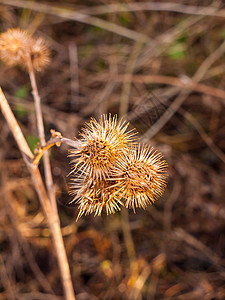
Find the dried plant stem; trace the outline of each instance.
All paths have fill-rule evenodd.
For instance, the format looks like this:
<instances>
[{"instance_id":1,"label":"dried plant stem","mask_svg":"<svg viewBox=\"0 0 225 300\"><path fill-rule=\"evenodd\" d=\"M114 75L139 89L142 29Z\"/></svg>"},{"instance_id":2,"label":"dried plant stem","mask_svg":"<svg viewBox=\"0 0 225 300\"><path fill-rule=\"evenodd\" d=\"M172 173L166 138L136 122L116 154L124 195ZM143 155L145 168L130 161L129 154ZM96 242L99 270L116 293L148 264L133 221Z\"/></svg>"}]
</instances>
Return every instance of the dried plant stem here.
<instances>
[{"instance_id":1,"label":"dried plant stem","mask_svg":"<svg viewBox=\"0 0 225 300\"><path fill-rule=\"evenodd\" d=\"M191 123L195 128L198 132L201 137L207 145L221 161L225 164L225 155L223 151L218 147L206 132L197 120L188 112L181 108L180 108L178 112L183 115L183 117Z\"/></svg>"},{"instance_id":2,"label":"dried plant stem","mask_svg":"<svg viewBox=\"0 0 225 300\"><path fill-rule=\"evenodd\" d=\"M225 91L221 89L210 86L204 84L196 83L190 80L190 79L186 81L180 78L175 77L171 76L155 75L137 75L127 76L130 74L117 74L112 76L108 74L99 74L101 75L97 75L93 78L93 82L102 82L109 81L117 83L115 82L123 82L123 85L125 82L140 83L145 83L162 84L175 86L183 88L188 87L190 90L199 92L208 95L220 98L222 103L225 103Z\"/></svg>"},{"instance_id":3,"label":"dried plant stem","mask_svg":"<svg viewBox=\"0 0 225 300\"><path fill-rule=\"evenodd\" d=\"M122 224L122 228L123 232L128 255L130 261L130 265L132 268L134 261L135 263L136 255L134 244L130 227L129 216L129 211L124 209L121 212L122 220L121 218Z\"/></svg>"},{"instance_id":4,"label":"dried plant stem","mask_svg":"<svg viewBox=\"0 0 225 300\"><path fill-rule=\"evenodd\" d=\"M48 143L44 146L38 149L38 150L37 154L36 154L31 162L36 165L38 165L43 155L45 155L45 152L55 145L57 144L53 142L54 143Z\"/></svg>"},{"instance_id":5,"label":"dried plant stem","mask_svg":"<svg viewBox=\"0 0 225 300\"><path fill-rule=\"evenodd\" d=\"M3 287L7 292L10 298L8 299L14 300L16 299L15 292L13 285L7 273L7 269L5 265L3 257L2 256L0 252L0 265L1 279L1 283Z\"/></svg>"},{"instance_id":6,"label":"dried plant stem","mask_svg":"<svg viewBox=\"0 0 225 300\"><path fill-rule=\"evenodd\" d=\"M122 209L121 212L121 225L123 233L125 243L129 260L131 276L133 275L136 276L138 271L137 266L136 253L134 243L130 226L129 215L129 210L125 209Z\"/></svg>"},{"instance_id":7,"label":"dried plant stem","mask_svg":"<svg viewBox=\"0 0 225 300\"><path fill-rule=\"evenodd\" d=\"M36 261L30 246L29 242L25 239L23 237L20 230L19 229L19 222L16 214L15 209L11 201L7 201L8 197L12 197L11 192L11 190L6 188L7 186L8 175L7 172L8 168L6 167L5 167L0 178L2 185L3 189L2 190L2 198L4 213L9 219L14 231L15 235L17 236L18 242L23 250L26 257L27 262L28 262L33 273L36 279L39 283L42 288L48 293L54 294L53 293L53 291L49 282L40 269ZM57 299L52 295L53 300Z\"/></svg>"},{"instance_id":8,"label":"dried plant stem","mask_svg":"<svg viewBox=\"0 0 225 300\"><path fill-rule=\"evenodd\" d=\"M127 63L126 74L126 79L123 83L122 93L120 101L119 114L121 116L125 115L126 114L128 110L130 94L132 82L131 81L135 67L135 65L137 57L140 53L144 44L144 43L141 39L134 44L133 50L129 58Z\"/></svg>"},{"instance_id":9,"label":"dried plant stem","mask_svg":"<svg viewBox=\"0 0 225 300\"><path fill-rule=\"evenodd\" d=\"M121 222L123 233L124 238L130 263L130 269L132 274L136 272L136 264L135 266L136 256L135 248L134 244L130 227L129 216L129 211L123 209L121 212ZM120 102L119 113L120 117L125 116L123 115L127 114L129 104L129 100L131 85L131 81L128 80L123 82L123 88L121 97ZM135 44L132 52L128 60L127 66L127 70L126 70L128 79L129 78L131 78L133 74L137 57L141 50L143 45L143 41L139 39Z\"/></svg>"},{"instance_id":10,"label":"dried plant stem","mask_svg":"<svg viewBox=\"0 0 225 300\"><path fill-rule=\"evenodd\" d=\"M52 138L42 147L39 148L36 155L34 157L30 162L36 165L38 164L41 158L47 150L48 150L52 147L59 144L64 143L68 145L73 147L74 148L79 148L79 143L75 141L65 138L61 136L59 137Z\"/></svg>"},{"instance_id":11,"label":"dried plant stem","mask_svg":"<svg viewBox=\"0 0 225 300\"><path fill-rule=\"evenodd\" d=\"M176 3L166 3L168 2L163 3L141 2L136 3L128 2L130 3L123 2L125 3L114 3L105 5L93 6L79 10L80 13L91 15L96 15L112 13L125 12L149 11L163 11L176 12L184 14L199 15L204 16L225 17L225 10L220 8L207 6L197 6L187 5Z\"/></svg>"},{"instance_id":12,"label":"dried plant stem","mask_svg":"<svg viewBox=\"0 0 225 300\"><path fill-rule=\"evenodd\" d=\"M93 26L99 27L110 32L123 36L132 40L139 40L140 38L146 41L151 41L149 37L144 34L138 32L110 22L104 20L96 17L87 15L80 13L76 10L72 10L71 6L69 9L68 9L42 3L38 2L33 2L21 0L20 1L16 0L0 0L0 3L12 6L30 9L34 11L40 12L60 17L65 19L77 21L85 24L89 24Z\"/></svg>"},{"instance_id":13,"label":"dried plant stem","mask_svg":"<svg viewBox=\"0 0 225 300\"><path fill-rule=\"evenodd\" d=\"M30 55L28 55L27 58L28 70L32 88L32 92L35 104L35 109L36 113L37 121L38 132L41 144L42 147L46 144L45 137L43 120L41 106L41 102L40 97L38 91L35 75ZM48 196L49 196L54 213L54 214L58 215L57 211L57 207L55 195L53 182L50 163L49 156L49 155L46 151L43 156L43 160L45 176L45 179L48 192Z\"/></svg>"},{"instance_id":14,"label":"dried plant stem","mask_svg":"<svg viewBox=\"0 0 225 300\"><path fill-rule=\"evenodd\" d=\"M182 90L170 106L157 122L153 123L155 124L149 128L142 137L142 142L150 140L152 137L156 135L159 131L171 118L179 109L187 98L191 92L191 90L188 84L183 90ZM204 60L193 76L190 82L199 83L204 77L207 71L216 60L217 60L224 54L225 50L225 40L221 45Z\"/></svg>"},{"instance_id":15,"label":"dried plant stem","mask_svg":"<svg viewBox=\"0 0 225 300\"><path fill-rule=\"evenodd\" d=\"M61 233L58 216L53 213L52 208L41 177L38 167L30 164L25 160L30 173L37 193L48 222L49 227L52 234L54 246L55 248L59 265L66 299L69 300L75 300L75 299L69 267L65 249ZM23 156L25 155L31 159L33 159L33 155L26 141L20 128L2 91L0 87L0 106L3 114L12 132L20 150Z\"/></svg>"},{"instance_id":16,"label":"dried plant stem","mask_svg":"<svg viewBox=\"0 0 225 300\"><path fill-rule=\"evenodd\" d=\"M68 48L69 52L70 68L70 79L71 97L71 101L72 107L74 107L78 108L79 104L79 74L78 69L79 71L78 58L78 52L77 47L75 42L71 42Z\"/></svg>"}]
</instances>

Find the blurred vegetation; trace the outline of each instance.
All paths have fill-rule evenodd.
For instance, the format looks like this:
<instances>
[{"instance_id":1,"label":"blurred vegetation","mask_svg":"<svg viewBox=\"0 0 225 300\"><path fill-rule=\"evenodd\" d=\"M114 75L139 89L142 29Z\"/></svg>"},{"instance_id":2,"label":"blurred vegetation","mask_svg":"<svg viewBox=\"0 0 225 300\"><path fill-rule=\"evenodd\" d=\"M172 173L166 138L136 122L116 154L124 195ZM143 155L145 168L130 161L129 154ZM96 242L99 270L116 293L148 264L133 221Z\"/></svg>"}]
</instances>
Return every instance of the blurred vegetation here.
<instances>
[{"instance_id":1,"label":"blurred vegetation","mask_svg":"<svg viewBox=\"0 0 225 300\"><path fill-rule=\"evenodd\" d=\"M225 179L225 54L225 8L222 0L158 1L59 1L14 1L15 6L10 5L11 1L0 1L0 32L13 27L20 27L47 40L52 53L52 61L45 71L37 75L42 102L46 136L50 137L50 128L62 132L63 136L70 138L77 137L81 126L92 117L98 118L103 113L116 113L130 121L130 126L138 129L141 137L163 153L169 164L169 183L164 197L145 210L137 209L136 215L130 210L128 217L123 213L99 217L87 216L76 222L77 206L66 204L71 200L68 191L70 165L67 157L68 149L64 146L52 150L51 161L62 229L76 295L76 299L146 299L213 300L225 298L225 212L224 201ZM0 186L1 190L0 217L0 299L63 299L63 293L57 264L50 234L27 170L8 126L1 114L0 119ZM0 61L0 82L32 151L38 143L34 106L27 74L21 68L9 68Z\"/></svg>"}]
</instances>

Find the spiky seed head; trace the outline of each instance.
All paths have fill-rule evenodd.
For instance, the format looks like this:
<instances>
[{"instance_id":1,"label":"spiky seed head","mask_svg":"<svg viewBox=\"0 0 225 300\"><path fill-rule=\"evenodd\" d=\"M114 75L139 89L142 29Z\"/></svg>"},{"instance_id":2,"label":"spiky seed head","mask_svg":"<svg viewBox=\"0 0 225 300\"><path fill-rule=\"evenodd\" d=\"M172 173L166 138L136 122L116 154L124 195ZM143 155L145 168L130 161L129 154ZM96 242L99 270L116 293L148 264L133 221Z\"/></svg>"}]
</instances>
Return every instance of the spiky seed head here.
<instances>
[{"instance_id":1,"label":"spiky seed head","mask_svg":"<svg viewBox=\"0 0 225 300\"><path fill-rule=\"evenodd\" d=\"M16 28L14 29L10 29L6 32L2 33L0 36L0 57L6 64L11 65L20 65L23 67L28 68L28 56L31 60L35 70L40 71L47 65L50 60L50 52L47 46L44 41L40 38L36 39L30 36L26 31Z\"/></svg>"},{"instance_id":2,"label":"spiky seed head","mask_svg":"<svg viewBox=\"0 0 225 300\"><path fill-rule=\"evenodd\" d=\"M38 38L38 39L33 41L35 42L31 45L30 54L31 59L33 66L35 70L40 71L45 67L47 66L50 61L50 52L48 47L46 43L42 38Z\"/></svg>"},{"instance_id":3,"label":"spiky seed head","mask_svg":"<svg viewBox=\"0 0 225 300\"><path fill-rule=\"evenodd\" d=\"M80 134L81 136L80 145L79 149L72 150L70 156L75 156L75 158L72 162L74 165L74 171L80 172L96 180L101 180L109 177L111 168L123 158L124 153L128 153L129 149L129 143L134 140L135 133L130 131L126 132L128 125L128 123L121 121L118 122L116 115L114 117L103 115L98 122L93 118L89 123L86 123Z\"/></svg>"},{"instance_id":4,"label":"spiky seed head","mask_svg":"<svg viewBox=\"0 0 225 300\"><path fill-rule=\"evenodd\" d=\"M147 145L139 145L134 142L134 132L126 132L128 124L122 121L118 122L115 115L114 117L103 115L98 122L93 118L88 124L87 122L81 132L81 138L78 142L79 146L77 149L71 151L71 156L76 156L72 161L74 167L70 174L75 175L71 188L71 193L74 197L71 202L75 202L79 204L79 210L78 219L84 214L91 214L100 215L104 208L108 214L113 213L124 205L128 208L133 208L140 207L145 208L148 203L153 203L157 198L163 194L166 184L166 170L167 164L163 158L162 154Z\"/></svg>"},{"instance_id":5,"label":"spiky seed head","mask_svg":"<svg viewBox=\"0 0 225 300\"><path fill-rule=\"evenodd\" d=\"M120 187L121 195L125 202L125 207L131 208L135 211L135 207L140 207L145 208L148 203L153 203L157 198L163 194L166 184L166 170L167 164L162 155L162 154L155 150L151 147L147 145L134 145L130 150L128 154L124 155L124 160L121 160L115 167L113 171L113 177L117 178L120 183Z\"/></svg>"},{"instance_id":6,"label":"spiky seed head","mask_svg":"<svg viewBox=\"0 0 225 300\"><path fill-rule=\"evenodd\" d=\"M25 31L19 30L21 29L15 28L17 29L10 29L6 32L2 33L0 36L0 56L1 58L6 64L11 65L16 65L18 64L23 65L26 63L27 57L27 53L29 53L32 40L31 36Z\"/></svg>"},{"instance_id":7,"label":"spiky seed head","mask_svg":"<svg viewBox=\"0 0 225 300\"><path fill-rule=\"evenodd\" d=\"M116 181L112 182L104 179L100 180L93 180L93 178L81 175L78 177L74 178L73 182L71 187L72 187L70 194L75 196L70 203L74 202L79 204L79 212L77 218L78 220L83 214L87 215L93 213L96 215L100 216L104 208L107 214L111 214L116 212L114 211L121 210L119 205L123 205L120 199L118 184Z\"/></svg>"}]
</instances>

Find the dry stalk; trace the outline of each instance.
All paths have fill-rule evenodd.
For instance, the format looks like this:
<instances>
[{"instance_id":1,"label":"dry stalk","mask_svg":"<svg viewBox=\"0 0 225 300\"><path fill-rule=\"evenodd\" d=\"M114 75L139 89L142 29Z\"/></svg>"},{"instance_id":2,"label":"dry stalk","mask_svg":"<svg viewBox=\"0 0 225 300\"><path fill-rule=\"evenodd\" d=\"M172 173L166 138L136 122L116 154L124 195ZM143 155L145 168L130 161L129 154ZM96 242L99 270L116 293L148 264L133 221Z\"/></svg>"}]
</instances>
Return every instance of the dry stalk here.
<instances>
[{"instance_id":1,"label":"dry stalk","mask_svg":"<svg viewBox=\"0 0 225 300\"><path fill-rule=\"evenodd\" d=\"M166 124L179 109L185 101L191 92L189 85L190 87L192 82L194 83L198 83L203 79L205 74L214 62L217 60L224 54L225 50L225 42L223 42L219 47L204 60L191 79L190 82L186 87L186 88L182 90L170 106L166 111L154 125L149 128L142 137L142 141L146 141L150 140L153 136L157 134L162 127Z\"/></svg>"},{"instance_id":2,"label":"dry stalk","mask_svg":"<svg viewBox=\"0 0 225 300\"><path fill-rule=\"evenodd\" d=\"M151 42L150 38L144 34L138 32L110 22L104 20L93 16L91 16L78 12L78 10L72 10L71 7L68 9L46 4L38 2L33 2L21 0L20 1L16 0L0 0L0 3L12 6L30 9L34 11L40 12L60 17L64 19L72 20L102 28L107 31L112 32L120 36L123 36L129 39L136 41L142 39Z\"/></svg>"},{"instance_id":3,"label":"dry stalk","mask_svg":"<svg viewBox=\"0 0 225 300\"><path fill-rule=\"evenodd\" d=\"M126 73L127 73L126 78L129 80L123 82L123 88L121 98L120 100L119 115L122 116L126 115L128 110L129 103L129 99L131 87L131 81L128 79L132 78L133 73L135 68L135 64L137 59L137 57L141 51L143 46L143 42L144 41L140 40L135 43L135 44L132 52L128 60L127 64ZM121 212L121 222L125 243L130 263L130 269L133 275L137 272L136 257L136 253L133 239L132 234L130 227L129 216L129 211L123 209Z\"/></svg>"},{"instance_id":4,"label":"dry stalk","mask_svg":"<svg viewBox=\"0 0 225 300\"><path fill-rule=\"evenodd\" d=\"M7 292L8 295L10 295L10 299L13 300L17 299L16 298L15 295L15 291L13 285L13 284L10 279L7 273L7 269L5 265L4 260L1 254L0 255L0 265L1 279L1 283Z\"/></svg>"},{"instance_id":5,"label":"dry stalk","mask_svg":"<svg viewBox=\"0 0 225 300\"><path fill-rule=\"evenodd\" d=\"M111 13L126 12L149 11L160 11L179 12L177 13L196 15L216 17L220 17L225 18L225 9L218 9L217 7L203 6L197 6L187 5L176 3L170 3L164 2L166 3L150 2L137 2L139 3L131 2L127 3L123 3L114 3L105 5L93 6L79 10L80 13L91 15L98 15Z\"/></svg>"},{"instance_id":6,"label":"dry stalk","mask_svg":"<svg viewBox=\"0 0 225 300\"><path fill-rule=\"evenodd\" d=\"M44 146L46 142L45 139L44 127L42 114L40 97L38 91L35 75L33 65L29 54L27 58L28 71L31 83L32 88L32 92L35 104L35 108L37 120L38 133L40 138L41 146ZM49 156L49 155L46 151L43 156L43 160L45 175L45 179L48 192L48 195L50 199L53 211L56 216L58 216L57 210L57 206L56 201L54 189L52 176L50 163Z\"/></svg>"},{"instance_id":7,"label":"dry stalk","mask_svg":"<svg viewBox=\"0 0 225 300\"><path fill-rule=\"evenodd\" d=\"M207 85L193 82L190 79L184 80L181 78L171 76L155 75L137 75L127 76L127 74L117 74L112 76L108 74L99 74L101 75L97 75L93 78L93 82L102 82L109 81L117 83L115 82L120 82L145 83L162 84L180 87L185 88L188 83L188 88L193 91L196 91L201 93L219 98L222 103L225 103L225 92L224 90Z\"/></svg>"},{"instance_id":8,"label":"dry stalk","mask_svg":"<svg viewBox=\"0 0 225 300\"><path fill-rule=\"evenodd\" d=\"M62 236L59 223L59 218L54 214L47 194L37 165L29 164L25 158L25 162L31 175L34 185L43 209L45 214L47 218L48 224L51 231L54 245L60 269L61 277L66 299L69 300L75 300L75 299L70 272L67 258ZM16 120L6 99L1 89L0 90L0 106L3 114L12 132L20 150L23 156L29 157L32 161L33 155Z\"/></svg>"},{"instance_id":9,"label":"dry stalk","mask_svg":"<svg viewBox=\"0 0 225 300\"><path fill-rule=\"evenodd\" d=\"M63 137L60 132L57 132L53 130L51 130L52 137L43 147L39 147L37 150L35 155L32 160L28 158L26 158L30 164L38 165L40 160L46 151L48 150L52 147L56 145L56 146L60 146L62 142L63 143L66 144L74 148L78 148L79 146L78 142L75 141L70 139L66 138Z\"/></svg>"}]
</instances>

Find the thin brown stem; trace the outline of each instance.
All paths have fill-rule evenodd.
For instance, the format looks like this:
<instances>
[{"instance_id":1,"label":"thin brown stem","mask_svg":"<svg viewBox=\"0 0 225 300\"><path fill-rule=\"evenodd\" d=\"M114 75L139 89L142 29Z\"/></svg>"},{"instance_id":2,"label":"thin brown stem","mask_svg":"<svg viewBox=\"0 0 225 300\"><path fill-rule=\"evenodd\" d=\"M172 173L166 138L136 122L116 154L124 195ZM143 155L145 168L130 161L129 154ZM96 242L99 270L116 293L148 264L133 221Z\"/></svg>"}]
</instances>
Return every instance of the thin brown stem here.
<instances>
[{"instance_id":1,"label":"thin brown stem","mask_svg":"<svg viewBox=\"0 0 225 300\"><path fill-rule=\"evenodd\" d=\"M223 163L225 164L225 155L223 151L219 148L205 131L196 118L193 117L189 112L184 110L185 109L180 108L178 112L182 114L184 118L190 122L195 128L198 132L199 134L208 146Z\"/></svg>"},{"instance_id":2,"label":"thin brown stem","mask_svg":"<svg viewBox=\"0 0 225 300\"><path fill-rule=\"evenodd\" d=\"M123 209L121 212L121 223L123 232L124 240L126 245L127 251L129 257L130 265L130 269L132 274L136 273L136 266L135 262L136 256L135 248L131 231L130 227L129 216L129 211ZM120 118L126 114L127 114L129 102L129 97L131 86L131 82L129 81L124 81L123 86L122 94L120 102L119 113ZM128 60L127 69L127 78L131 78L134 71L136 59L143 45L143 41L139 39L135 44L132 52Z\"/></svg>"},{"instance_id":3,"label":"thin brown stem","mask_svg":"<svg viewBox=\"0 0 225 300\"><path fill-rule=\"evenodd\" d=\"M37 152L32 160L29 160L30 163L37 165L44 154L45 152L55 145L60 146L61 143L63 143L73 147L74 148L79 148L79 142L74 141L63 137L62 136L58 136L50 139L43 147L39 147L37 150Z\"/></svg>"},{"instance_id":4,"label":"thin brown stem","mask_svg":"<svg viewBox=\"0 0 225 300\"><path fill-rule=\"evenodd\" d=\"M34 165L30 164L25 160L25 162L31 175L33 182L44 212L47 218L48 224L51 231L54 245L60 269L61 276L65 294L66 300L75 300L75 299L69 267L65 249L58 219L58 216L54 215L52 209L51 205L42 180L38 167ZM0 107L3 114L12 132L20 150L24 157L24 154L32 160L34 156L33 155L13 114L9 105L0 87Z\"/></svg>"},{"instance_id":5,"label":"thin brown stem","mask_svg":"<svg viewBox=\"0 0 225 300\"><path fill-rule=\"evenodd\" d=\"M183 89L170 106L160 118L157 122L153 123L155 124L149 128L142 137L142 142L150 140L154 135L158 133L161 128L167 123L183 104L191 92L191 90L188 84L185 89ZM203 79L205 74L212 64L217 60L224 54L225 50L225 40L218 48L205 59L197 70L190 82L198 83Z\"/></svg>"},{"instance_id":6,"label":"thin brown stem","mask_svg":"<svg viewBox=\"0 0 225 300\"><path fill-rule=\"evenodd\" d=\"M122 93L120 102L119 113L120 116L124 116L127 112L128 110L130 94L131 86L131 79L135 68L135 64L137 57L141 51L144 44L142 40L140 40L135 43L135 44L132 52L129 58L127 63L126 74L126 79L123 83Z\"/></svg>"},{"instance_id":7,"label":"thin brown stem","mask_svg":"<svg viewBox=\"0 0 225 300\"><path fill-rule=\"evenodd\" d=\"M45 137L43 120L41 106L41 102L40 97L38 91L35 75L30 55L28 55L27 58L28 70L32 88L32 92L34 100L37 120L38 133L40 138L41 146L43 146L46 144ZM48 192L48 195L50 199L53 210L56 215L58 215L57 211L57 207L55 195L53 182L50 163L49 156L50 155L46 152L43 156L43 160L45 176L45 179Z\"/></svg>"},{"instance_id":8,"label":"thin brown stem","mask_svg":"<svg viewBox=\"0 0 225 300\"><path fill-rule=\"evenodd\" d=\"M40 161L40 160L47 150L48 150L58 143L59 142L54 141L56 142L52 141L54 142L47 143L45 146L38 148L38 150L33 159L31 162L32 163L36 165L38 165Z\"/></svg>"},{"instance_id":9,"label":"thin brown stem","mask_svg":"<svg viewBox=\"0 0 225 300\"><path fill-rule=\"evenodd\" d=\"M129 216L129 210L125 210L124 208L121 212L122 220L121 218L122 223L122 227L123 233L128 255L130 262L130 266L132 267L135 261L136 257L136 253L134 244L130 227Z\"/></svg>"},{"instance_id":10,"label":"thin brown stem","mask_svg":"<svg viewBox=\"0 0 225 300\"><path fill-rule=\"evenodd\" d=\"M110 32L123 36L132 40L137 40L142 39L146 41L151 41L149 37L144 34L138 32L110 22L104 20L93 16L89 16L78 12L77 10L73 11L71 7L68 9L63 9L59 7L38 2L33 2L21 0L20 1L16 0L0 0L0 3L9 5L19 7L30 9L33 11L41 12L60 17L65 19L77 21L85 24L89 24L93 26L99 27Z\"/></svg>"},{"instance_id":11,"label":"thin brown stem","mask_svg":"<svg viewBox=\"0 0 225 300\"><path fill-rule=\"evenodd\" d=\"M7 292L7 293L10 298L8 299L14 300L16 299L15 292L15 288L14 288L12 283L7 273L7 270L5 265L4 260L0 252L0 263L1 279L1 283L3 287Z\"/></svg>"}]
</instances>

